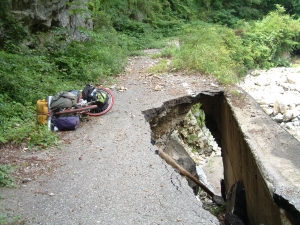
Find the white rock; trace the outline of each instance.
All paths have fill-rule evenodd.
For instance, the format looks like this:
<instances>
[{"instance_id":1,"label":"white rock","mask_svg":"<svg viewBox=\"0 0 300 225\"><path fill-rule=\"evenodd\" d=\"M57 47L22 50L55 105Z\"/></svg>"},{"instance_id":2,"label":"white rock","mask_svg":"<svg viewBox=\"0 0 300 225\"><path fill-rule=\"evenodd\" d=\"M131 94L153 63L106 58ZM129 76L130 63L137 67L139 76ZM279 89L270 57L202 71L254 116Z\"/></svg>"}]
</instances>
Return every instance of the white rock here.
<instances>
[{"instance_id":1,"label":"white rock","mask_svg":"<svg viewBox=\"0 0 300 225\"><path fill-rule=\"evenodd\" d=\"M283 118L283 122L285 122L290 121L293 117L293 111L292 110L288 110L284 113Z\"/></svg>"},{"instance_id":2,"label":"white rock","mask_svg":"<svg viewBox=\"0 0 300 225\"><path fill-rule=\"evenodd\" d=\"M199 145L199 146L201 149L204 148L205 145L204 142L201 141Z\"/></svg>"},{"instance_id":3,"label":"white rock","mask_svg":"<svg viewBox=\"0 0 300 225\"><path fill-rule=\"evenodd\" d=\"M198 137L199 139L203 137L204 135L202 131L198 133Z\"/></svg>"},{"instance_id":4,"label":"white rock","mask_svg":"<svg viewBox=\"0 0 300 225\"><path fill-rule=\"evenodd\" d=\"M193 115L190 121L191 125L195 126L196 124L197 126L197 121L195 117Z\"/></svg>"},{"instance_id":5,"label":"white rock","mask_svg":"<svg viewBox=\"0 0 300 225\"><path fill-rule=\"evenodd\" d=\"M221 156L222 152L221 154L221 151L217 151L216 154L216 156Z\"/></svg>"},{"instance_id":6,"label":"white rock","mask_svg":"<svg viewBox=\"0 0 300 225\"><path fill-rule=\"evenodd\" d=\"M213 150L216 151L218 150L218 145L215 143L213 146Z\"/></svg>"},{"instance_id":7,"label":"white rock","mask_svg":"<svg viewBox=\"0 0 300 225\"><path fill-rule=\"evenodd\" d=\"M300 87L300 75L298 71L298 74L287 74L287 79L289 83L294 84L298 84Z\"/></svg>"},{"instance_id":8,"label":"white rock","mask_svg":"<svg viewBox=\"0 0 300 225\"><path fill-rule=\"evenodd\" d=\"M293 124L295 126L300 126L300 121L294 121Z\"/></svg>"},{"instance_id":9,"label":"white rock","mask_svg":"<svg viewBox=\"0 0 300 225\"><path fill-rule=\"evenodd\" d=\"M270 116L272 113L273 115L273 109L266 106L262 107L262 108L266 114Z\"/></svg>"},{"instance_id":10,"label":"white rock","mask_svg":"<svg viewBox=\"0 0 300 225\"><path fill-rule=\"evenodd\" d=\"M156 85L155 90L156 91L161 91L162 89L163 88L159 85Z\"/></svg>"},{"instance_id":11,"label":"white rock","mask_svg":"<svg viewBox=\"0 0 300 225\"><path fill-rule=\"evenodd\" d=\"M203 136L200 141L204 143L204 145L207 145L208 141L207 142L207 137Z\"/></svg>"},{"instance_id":12,"label":"white rock","mask_svg":"<svg viewBox=\"0 0 300 225\"><path fill-rule=\"evenodd\" d=\"M278 115L276 114L280 113L284 114L286 111L288 107L287 103L282 99L279 99L275 101L273 111L274 109L274 115Z\"/></svg>"},{"instance_id":13,"label":"white rock","mask_svg":"<svg viewBox=\"0 0 300 225\"><path fill-rule=\"evenodd\" d=\"M270 80L263 76L258 76L255 82L256 85L261 86L266 86L270 85Z\"/></svg>"},{"instance_id":14,"label":"white rock","mask_svg":"<svg viewBox=\"0 0 300 225\"><path fill-rule=\"evenodd\" d=\"M289 105L293 104L300 105L300 95L298 91L285 91L283 95L282 96L282 100L285 101L286 104Z\"/></svg>"},{"instance_id":15,"label":"white rock","mask_svg":"<svg viewBox=\"0 0 300 225\"><path fill-rule=\"evenodd\" d=\"M292 125L294 124L290 122L288 123L287 124L286 122L285 127L290 130L294 130L296 128Z\"/></svg>"},{"instance_id":16,"label":"white rock","mask_svg":"<svg viewBox=\"0 0 300 225\"><path fill-rule=\"evenodd\" d=\"M283 114L279 113L277 115L272 118L272 119L278 123L281 123L283 120L283 116L284 118Z\"/></svg>"},{"instance_id":17,"label":"white rock","mask_svg":"<svg viewBox=\"0 0 300 225\"><path fill-rule=\"evenodd\" d=\"M298 117L300 114L300 112L298 108L295 108L291 110L293 113L293 119Z\"/></svg>"}]
</instances>

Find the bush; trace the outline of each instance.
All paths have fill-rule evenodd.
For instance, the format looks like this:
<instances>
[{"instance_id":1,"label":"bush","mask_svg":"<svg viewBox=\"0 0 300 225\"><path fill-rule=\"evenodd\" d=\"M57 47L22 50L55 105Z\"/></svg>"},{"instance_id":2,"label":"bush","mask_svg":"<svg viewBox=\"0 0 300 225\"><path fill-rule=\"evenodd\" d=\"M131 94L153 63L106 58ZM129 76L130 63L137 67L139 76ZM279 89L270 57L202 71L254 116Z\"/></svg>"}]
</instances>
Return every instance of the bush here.
<instances>
[{"instance_id":1,"label":"bush","mask_svg":"<svg viewBox=\"0 0 300 225\"><path fill-rule=\"evenodd\" d=\"M207 20L214 23L222 24L220 25L225 25L231 27L233 27L239 20L240 19L233 14L235 14L235 10L231 9L222 9L220 10L211 12L210 14L210 18Z\"/></svg>"},{"instance_id":2,"label":"bush","mask_svg":"<svg viewBox=\"0 0 300 225\"><path fill-rule=\"evenodd\" d=\"M300 36L300 25L299 21L288 15L284 14L284 9L277 5L277 10L270 13L260 21L245 22L241 21L235 25L235 29L228 28L223 26L201 22L194 22L189 25L184 26L180 38L180 48L170 47L163 51L161 55L173 60L169 67L160 66L159 68L151 68L160 70L164 67L166 71L171 69L184 70L191 72L196 71L215 76L222 84L234 83L250 69L257 68L268 68L276 66L285 66L289 65L289 58L285 57L297 46L299 46Z\"/></svg>"},{"instance_id":3,"label":"bush","mask_svg":"<svg viewBox=\"0 0 300 225\"><path fill-rule=\"evenodd\" d=\"M31 103L26 103L22 104L18 102L10 100L7 95L0 94L0 143L4 143L11 142L17 144L19 144L23 142L27 142L28 147L38 146L43 148L48 146L57 144L58 139L57 135L50 132L46 126L36 124L36 112L35 108L36 106Z\"/></svg>"},{"instance_id":4,"label":"bush","mask_svg":"<svg viewBox=\"0 0 300 225\"><path fill-rule=\"evenodd\" d=\"M242 70L241 59L237 60L238 51L241 47L241 41L239 37L235 36L233 30L228 28L215 25L211 25L207 23L200 23L187 26L183 31L184 34L180 37L180 49L175 54L172 66L176 68L191 71L198 71L215 76L220 82L225 84L228 83L237 82L240 71Z\"/></svg>"},{"instance_id":5,"label":"bush","mask_svg":"<svg viewBox=\"0 0 300 225\"><path fill-rule=\"evenodd\" d=\"M45 99L48 95L53 95L60 91L65 91L75 89L81 89L88 83L100 84L100 80L105 79L124 70L128 50L124 40L114 32L104 32L100 33L86 32L89 38L86 42L79 42L68 39L63 30L54 30L49 35L39 34L31 39L30 48L23 47L15 48L12 52L0 51L0 78L2 82L0 84L0 106L0 143L14 142L18 144L24 142L30 147L36 145L42 147L57 143L57 136L48 131L46 126L41 126L36 123L36 117L35 106L38 99Z\"/></svg>"},{"instance_id":6,"label":"bush","mask_svg":"<svg viewBox=\"0 0 300 225\"><path fill-rule=\"evenodd\" d=\"M14 168L12 166L8 165L0 165L0 186L2 187L6 186L7 187L13 187L14 183L14 180L10 174L13 170Z\"/></svg>"},{"instance_id":7,"label":"bush","mask_svg":"<svg viewBox=\"0 0 300 225\"><path fill-rule=\"evenodd\" d=\"M116 74L123 73L127 60L127 56L136 51L151 46L158 46L157 39L161 38L161 34L153 32L152 34L149 25L135 23L135 25L141 28L150 35L139 34L135 31L126 33L118 33L112 28L101 29L99 24L97 32L82 30L87 36L87 40L83 42L72 40L64 29L55 29L47 33L39 33L32 35L26 45L21 44L16 46L11 44L6 45L12 50L8 51L0 51L0 77L1 81L0 86L0 108L0 143L6 143L11 141L15 143L25 142L30 146L38 145L44 147L52 143L57 143L57 136L47 131L46 126L41 126L36 123L35 107L37 99L43 99L60 91L65 91L73 89L81 89L88 83L100 84L104 80L109 80ZM105 25L109 26L109 22Z\"/></svg>"},{"instance_id":8,"label":"bush","mask_svg":"<svg viewBox=\"0 0 300 225\"><path fill-rule=\"evenodd\" d=\"M0 50L4 49L7 51L9 51L18 45L27 35L27 34L21 24L20 24L10 15L9 10L9 2L7 1L0 1Z\"/></svg>"},{"instance_id":9,"label":"bush","mask_svg":"<svg viewBox=\"0 0 300 225\"><path fill-rule=\"evenodd\" d=\"M248 49L248 55L244 62L247 68L267 68L279 66L285 66L289 65L288 59L284 58L284 54L292 52L293 48L299 43L300 37L300 20L295 20L290 15L284 14L285 11L283 7L277 5L277 10L269 13L267 16L260 21L257 21L250 23L243 22L240 27L245 31L242 34L243 41L243 45Z\"/></svg>"}]
</instances>

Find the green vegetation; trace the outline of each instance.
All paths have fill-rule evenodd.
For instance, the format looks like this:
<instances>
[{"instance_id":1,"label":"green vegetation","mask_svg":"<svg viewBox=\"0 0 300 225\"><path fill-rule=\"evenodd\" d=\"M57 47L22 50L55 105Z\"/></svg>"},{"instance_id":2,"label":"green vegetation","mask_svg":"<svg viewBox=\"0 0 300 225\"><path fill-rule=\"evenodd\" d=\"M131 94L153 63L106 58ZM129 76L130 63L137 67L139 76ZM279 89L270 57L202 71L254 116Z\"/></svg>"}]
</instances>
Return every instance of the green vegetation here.
<instances>
[{"instance_id":1,"label":"green vegetation","mask_svg":"<svg viewBox=\"0 0 300 225\"><path fill-rule=\"evenodd\" d=\"M35 106L37 99L43 99L62 90L82 89L86 83L92 82L97 84L112 74L117 74L124 68L125 64L126 54L121 46L111 45L115 40L114 35L106 33L100 37L94 35L91 41L84 43L73 41L69 43L56 40L64 37L59 33L54 33L53 36L43 39L43 46L32 49L24 49L27 51L0 51L0 77L2 81L0 85L0 141L4 143L11 141L19 143L25 140L29 140L29 144L42 144L46 146L51 143L55 143L55 136L42 127L36 124ZM43 37L40 34L36 39ZM37 133L41 135L37 138Z\"/></svg>"},{"instance_id":2,"label":"green vegetation","mask_svg":"<svg viewBox=\"0 0 300 225\"><path fill-rule=\"evenodd\" d=\"M162 60L156 67L151 68L151 72L162 73L178 70L184 70L186 74L195 72L215 76L221 83L226 84L234 83L250 69L257 68L267 68L289 64L289 57L284 57L300 46L300 26L299 19L300 7L297 0L281 1L282 6L274 5L275 0L249 0L245 1L237 0L226 1L220 0L214 1L208 0L200 2L195 0L133 0L127 1L89 0L88 5L88 10L71 11L75 14L88 13L92 16L93 30L80 30L87 38L83 41L76 41L69 37L68 31L61 28L54 28L48 32L24 30L22 25L17 22L9 13L9 5L4 2L0 2L0 144L11 142L18 144L23 143L32 148L44 148L50 145L58 143L58 137L43 126L37 124L35 108L36 101L63 90L82 89L86 83L91 82L97 84L113 79L116 74L123 72L129 56L143 54L139 51L146 48L164 48L160 55L154 55ZM289 15L285 12L284 8L288 9Z\"/></svg>"},{"instance_id":3,"label":"green vegetation","mask_svg":"<svg viewBox=\"0 0 300 225\"><path fill-rule=\"evenodd\" d=\"M198 138L196 135L192 134L187 137L187 142L190 144L194 143Z\"/></svg>"},{"instance_id":4,"label":"green vegetation","mask_svg":"<svg viewBox=\"0 0 300 225\"><path fill-rule=\"evenodd\" d=\"M0 225L4 225L13 224L23 225L26 224L26 220L21 218L21 216L19 216L9 217L8 215L4 214L2 215L0 215Z\"/></svg>"},{"instance_id":5,"label":"green vegetation","mask_svg":"<svg viewBox=\"0 0 300 225\"><path fill-rule=\"evenodd\" d=\"M226 212L226 203L225 203L220 206L216 205L212 206L209 208L208 207L208 211L217 217L219 217L222 213Z\"/></svg>"},{"instance_id":6,"label":"green vegetation","mask_svg":"<svg viewBox=\"0 0 300 225\"><path fill-rule=\"evenodd\" d=\"M237 43L237 41L231 29L222 27L201 22L199 23L186 26L183 32L184 33L180 38L180 51L177 51L174 56L173 67L179 70L187 70L191 72L196 71L200 71L203 73L212 75L218 78L222 83L227 83L227 81L236 82L237 80L237 75L240 70L240 66L239 62L234 61L233 56L234 50L229 48L225 42L224 38L228 37L228 40Z\"/></svg>"},{"instance_id":7,"label":"green vegetation","mask_svg":"<svg viewBox=\"0 0 300 225\"><path fill-rule=\"evenodd\" d=\"M205 113L203 109L201 109L202 104L201 103L197 103L196 105L195 103L191 109L191 111L195 117L197 121L197 125L198 123L199 127L201 127L205 126Z\"/></svg>"},{"instance_id":8,"label":"green vegetation","mask_svg":"<svg viewBox=\"0 0 300 225\"><path fill-rule=\"evenodd\" d=\"M13 187L14 183L14 179L12 178L11 173L12 172L14 168L12 166L6 165L0 165L0 186L2 187L6 186L7 187Z\"/></svg>"},{"instance_id":9,"label":"green vegetation","mask_svg":"<svg viewBox=\"0 0 300 225\"><path fill-rule=\"evenodd\" d=\"M296 20L292 17L284 13L284 9L278 5L276 10L271 12L261 20L247 22L241 20L235 24L236 28L230 28L214 24L207 23L200 21L192 22L186 25L182 26L182 31L179 37L180 48L171 46L162 52L161 57L173 60L168 66L158 65L159 68L152 68L153 71L161 71L162 67L169 71L174 69L187 71L191 73L197 71L214 76L223 84L236 83L240 77L244 75L249 69L260 68L266 69L271 67L280 66L288 66L290 61L288 56L292 52L294 48L298 48L300 35L300 19Z\"/></svg>"},{"instance_id":10,"label":"green vegetation","mask_svg":"<svg viewBox=\"0 0 300 225\"><path fill-rule=\"evenodd\" d=\"M288 53L292 52L294 47L298 47L300 38L300 20L295 20L290 16L285 14L284 8L277 6L276 10L271 12L265 17L262 20L249 23L248 22L244 22L239 25L243 42L243 45L247 51L245 51L246 55L244 59L244 63L247 68L254 68L259 67L264 68L268 68L276 66L289 66L289 58L285 57Z\"/></svg>"}]
</instances>

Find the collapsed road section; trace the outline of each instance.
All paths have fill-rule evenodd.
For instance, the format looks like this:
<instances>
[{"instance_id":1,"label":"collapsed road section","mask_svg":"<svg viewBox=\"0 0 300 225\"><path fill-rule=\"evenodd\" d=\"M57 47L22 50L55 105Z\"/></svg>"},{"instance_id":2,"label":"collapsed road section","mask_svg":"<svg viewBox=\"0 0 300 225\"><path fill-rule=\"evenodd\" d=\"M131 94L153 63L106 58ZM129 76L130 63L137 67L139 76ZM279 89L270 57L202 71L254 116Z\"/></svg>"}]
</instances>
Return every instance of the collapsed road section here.
<instances>
[{"instance_id":1,"label":"collapsed road section","mask_svg":"<svg viewBox=\"0 0 300 225\"><path fill-rule=\"evenodd\" d=\"M299 153L300 147L300 143L268 117L259 106L251 97L244 93L234 94L236 95L225 94L221 91L209 92L202 92L195 96L186 96L166 102L160 107L147 110L143 112L146 119L150 124L152 132L152 141L167 142L172 132L182 121L192 106L200 102L204 111L206 116L212 119L218 134L217 141L222 150L222 154L224 170L224 185L225 189L223 198L227 200L227 206L226 211L228 215L233 215L237 216L246 224L271 224L300 224L300 157Z\"/></svg>"}]
</instances>

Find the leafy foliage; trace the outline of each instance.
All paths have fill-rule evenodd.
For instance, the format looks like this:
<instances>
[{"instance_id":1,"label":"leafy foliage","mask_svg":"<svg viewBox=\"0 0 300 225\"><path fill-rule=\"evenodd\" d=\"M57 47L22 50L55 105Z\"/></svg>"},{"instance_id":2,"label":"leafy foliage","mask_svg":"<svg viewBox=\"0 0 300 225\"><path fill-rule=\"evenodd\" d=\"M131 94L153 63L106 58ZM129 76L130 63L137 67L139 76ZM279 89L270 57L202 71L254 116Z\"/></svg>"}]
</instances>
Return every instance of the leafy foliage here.
<instances>
[{"instance_id":1,"label":"leafy foliage","mask_svg":"<svg viewBox=\"0 0 300 225\"><path fill-rule=\"evenodd\" d=\"M276 10L278 4L284 7L288 13L290 15L294 15L296 19L300 17L300 2L297 0L265 0L264 2L265 8L266 6L267 12L268 12Z\"/></svg>"},{"instance_id":2,"label":"leafy foliage","mask_svg":"<svg viewBox=\"0 0 300 225\"><path fill-rule=\"evenodd\" d=\"M277 6L277 10L269 13L267 16L260 21L256 21L251 23L243 22L240 29L245 31L242 32L243 44L246 48L248 52L247 58L245 58L245 65L249 68L254 68L259 67L264 68L268 68L276 66L285 66L289 65L288 58L285 58L285 55L288 55L299 42L300 34L300 20L295 20L290 16L284 13L284 8L280 6Z\"/></svg>"},{"instance_id":3,"label":"leafy foliage","mask_svg":"<svg viewBox=\"0 0 300 225\"><path fill-rule=\"evenodd\" d=\"M236 82L238 78L244 75L247 70L255 68L269 68L275 66L289 66L289 55L295 47L299 47L300 33L300 27L299 19L295 20L292 16L286 14L283 7L277 5L277 10L271 12L261 20L247 22L240 20L235 25L235 29L203 22L194 22L184 26L179 40L180 44L180 48L169 47L160 55L173 60L168 67L162 65L163 61L155 68L161 72L164 67L165 71L174 69L181 70L185 70L191 72L196 71L215 76L222 84L232 83Z\"/></svg>"},{"instance_id":4,"label":"leafy foliage","mask_svg":"<svg viewBox=\"0 0 300 225\"><path fill-rule=\"evenodd\" d=\"M180 38L180 50L177 51L173 63L173 68L194 71L199 71L206 74L210 74L218 78L221 83L228 83L237 81L239 72L241 71L242 67L241 63L233 58L237 55L238 48L235 49L229 44L237 46L242 41L238 37L234 35L233 31L228 28L212 25L205 23L200 23L194 24L185 27L183 34Z\"/></svg>"},{"instance_id":5,"label":"leafy foliage","mask_svg":"<svg viewBox=\"0 0 300 225\"><path fill-rule=\"evenodd\" d=\"M65 29L54 29L47 33L41 33L31 34L24 45L22 41L25 37L16 32L12 32L19 39L9 39L10 30L6 28L12 25L11 21L16 22L16 27L23 27L14 20L5 21L4 31L6 43L0 52L0 95L1 102L0 109L0 143L12 142L17 143L26 142L30 146L38 145L45 148L50 144L57 143L57 136L36 124L35 105L37 100L56 93L63 90L82 89L85 84L91 82L95 84L123 71L126 64L127 55L135 54L137 50L161 45L157 40L163 36L160 32L152 32L155 28L145 23L139 22L131 16L133 12L138 17L138 11L142 10L150 18L153 11L149 11L147 1L133 1L126 3L126 7L131 9L131 15L126 11L119 15L129 15L122 26L122 33L116 31L112 26L117 24L117 17L111 21L113 13L108 14L111 4L115 4L115 14L121 5L116 1L104 1L94 0L89 3L89 9L92 13L95 31L82 30L88 38L83 42L72 40ZM156 3L150 6L157 7Z\"/></svg>"},{"instance_id":6,"label":"leafy foliage","mask_svg":"<svg viewBox=\"0 0 300 225\"><path fill-rule=\"evenodd\" d=\"M14 179L12 177L10 173L13 171L13 167L9 165L0 165L0 186L2 187L6 186L7 187L13 187L14 183Z\"/></svg>"},{"instance_id":7,"label":"leafy foliage","mask_svg":"<svg viewBox=\"0 0 300 225\"><path fill-rule=\"evenodd\" d=\"M0 1L0 49L4 49L8 51L12 48L17 47L17 46L27 35L23 28L8 12L8 2L6 1Z\"/></svg>"},{"instance_id":8,"label":"leafy foliage","mask_svg":"<svg viewBox=\"0 0 300 225\"><path fill-rule=\"evenodd\" d=\"M31 147L35 145L42 147L46 147L51 144L52 145L57 143L58 138L56 134L52 134L45 126L39 125L36 124L36 114L35 107L30 103L21 104L21 103L15 101L9 100L8 96L0 94L0 142L5 143L9 141L18 144L22 143L26 140L28 142L28 146Z\"/></svg>"},{"instance_id":9,"label":"leafy foliage","mask_svg":"<svg viewBox=\"0 0 300 225\"><path fill-rule=\"evenodd\" d=\"M13 52L0 51L0 78L2 81L0 84L0 122L0 143L5 143L9 141L16 143L26 142L29 147L35 145L46 147L51 144L57 143L57 136L48 131L44 126L37 125L36 120L35 104L38 99L43 99L58 92L63 90L82 89L86 83L92 82L98 84L100 80L123 71L128 50L124 40L113 32L106 32L102 31L102 33L86 32L90 39L85 42L78 42L74 40L68 40L63 30L54 30L50 35L38 34L32 37L31 49L23 47Z\"/></svg>"},{"instance_id":10,"label":"leafy foliage","mask_svg":"<svg viewBox=\"0 0 300 225\"><path fill-rule=\"evenodd\" d=\"M197 121L197 125L198 123L199 127L201 127L205 126L205 113L203 109L201 109L202 105L201 103L197 103L196 105L195 103L191 109L191 111L195 117Z\"/></svg>"}]
</instances>

